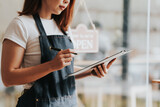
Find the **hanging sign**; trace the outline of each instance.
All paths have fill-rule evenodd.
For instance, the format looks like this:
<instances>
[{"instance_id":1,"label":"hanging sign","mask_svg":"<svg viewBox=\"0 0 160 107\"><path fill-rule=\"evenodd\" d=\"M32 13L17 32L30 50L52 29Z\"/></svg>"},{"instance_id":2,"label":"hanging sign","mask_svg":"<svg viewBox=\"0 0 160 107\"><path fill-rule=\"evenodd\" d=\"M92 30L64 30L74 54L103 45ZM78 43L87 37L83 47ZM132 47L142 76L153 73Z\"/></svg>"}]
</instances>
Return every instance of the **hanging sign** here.
<instances>
[{"instance_id":1,"label":"hanging sign","mask_svg":"<svg viewBox=\"0 0 160 107\"><path fill-rule=\"evenodd\" d=\"M86 27L87 26L83 24L79 24L76 29L72 29L72 35L74 47L76 52L81 53L94 53L98 52L99 43L98 42L98 31L96 30L91 30Z\"/></svg>"}]
</instances>

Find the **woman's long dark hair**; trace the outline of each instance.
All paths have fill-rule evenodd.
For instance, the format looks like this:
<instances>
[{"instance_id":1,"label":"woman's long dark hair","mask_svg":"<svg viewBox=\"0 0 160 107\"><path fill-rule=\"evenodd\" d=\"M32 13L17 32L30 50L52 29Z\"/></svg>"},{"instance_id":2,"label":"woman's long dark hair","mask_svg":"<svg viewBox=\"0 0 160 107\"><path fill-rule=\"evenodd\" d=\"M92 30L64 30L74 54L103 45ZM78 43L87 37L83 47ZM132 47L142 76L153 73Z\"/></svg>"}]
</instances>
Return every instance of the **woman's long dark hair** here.
<instances>
[{"instance_id":1,"label":"woman's long dark hair","mask_svg":"<svg viewBox=\"0 0 160 107\"><path fill-rule=\"evenodd\" d=\"M55 15L54 18L54 19L56 22L59 28L60 29L64 31L67 31L70 24L72 20L73 16L73 12L74 8L75 0L70 0L70 2L66 9L59 15ZM22 12L18 12L20 16L23 15L32 15L38 12L41 8L42 4L42 0L25 0Z\"/></svg>"}]
</instances>

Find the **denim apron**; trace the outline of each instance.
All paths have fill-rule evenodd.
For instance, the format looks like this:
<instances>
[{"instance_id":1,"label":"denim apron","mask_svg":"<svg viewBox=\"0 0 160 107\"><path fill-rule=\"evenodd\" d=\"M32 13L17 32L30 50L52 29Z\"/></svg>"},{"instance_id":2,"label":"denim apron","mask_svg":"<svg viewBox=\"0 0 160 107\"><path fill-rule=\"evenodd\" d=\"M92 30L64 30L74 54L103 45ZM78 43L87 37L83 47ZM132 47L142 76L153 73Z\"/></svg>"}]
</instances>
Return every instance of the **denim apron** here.
<instances>
[{"instance_id":1,"label":"denim apron","mask_svg":"<svg viewBox=\"0 0 160 107\"><path fill-rule=\"evenodd\" d=\"M67 66L62 69L57 71L53 71L53 72L45 76L34 82L33 86L28 90L19 98L18 102L17 107L77 107L76 97L75 88L75 77L70 77L66 78L67 75L73 72L74 72L73 65L73 61L72 59L71 65ZM51 47L59 48L64 50L65 49L69 49L67 48L73 49L73 45L71 39L66 35L53 35L47 36L42 24L40 18L38 14L34 14L33 17L35 21L37 26L40 33L39 39L41 52L41 63L44 63L51 60L55 57L58 52L59 51L53 50L52 51Z\"/></svg>"}]
</instances>

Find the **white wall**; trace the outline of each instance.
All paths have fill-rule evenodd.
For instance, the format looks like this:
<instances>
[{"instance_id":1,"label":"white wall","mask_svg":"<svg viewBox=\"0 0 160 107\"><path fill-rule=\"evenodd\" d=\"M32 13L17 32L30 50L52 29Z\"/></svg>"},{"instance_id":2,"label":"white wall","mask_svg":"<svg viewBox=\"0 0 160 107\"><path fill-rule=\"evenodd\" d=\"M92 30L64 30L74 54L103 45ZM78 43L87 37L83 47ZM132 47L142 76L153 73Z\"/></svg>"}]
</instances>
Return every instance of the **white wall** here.
<instances>
[{"instance_id":1,"label":"white wall","mask_svg":"<svg viewBox=\"0 0 160 107\"><path fill-rule=\"evenodd\" d=\"M0 0L0 37L2 33L4 33L5 30L8 25L13 18L18 15L17 12L18 11L20 11L21 10L23 6L23 1L25 0Z\"/></svg>"}]
</instances>

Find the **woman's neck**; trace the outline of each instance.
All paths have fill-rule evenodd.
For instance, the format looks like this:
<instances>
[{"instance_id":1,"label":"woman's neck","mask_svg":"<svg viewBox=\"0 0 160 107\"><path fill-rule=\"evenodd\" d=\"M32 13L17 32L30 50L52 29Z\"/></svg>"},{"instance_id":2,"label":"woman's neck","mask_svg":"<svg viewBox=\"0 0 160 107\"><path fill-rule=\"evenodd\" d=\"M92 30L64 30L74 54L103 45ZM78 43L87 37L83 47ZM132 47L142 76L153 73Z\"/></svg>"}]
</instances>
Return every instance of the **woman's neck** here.
<instances>
[{"instance_id":1,"label":"woman's neck","mask_svg":"<svg viewBox=\"0 0 160 107\"><path fill-rule=\"evenodd\" d=\"M44 8L46 7L42 5L42 7L39 12L39 16L44 19L51 19L51 12L47 9L49 8Z\"/></svg>"}]
</instances>

